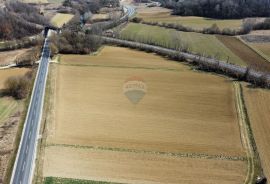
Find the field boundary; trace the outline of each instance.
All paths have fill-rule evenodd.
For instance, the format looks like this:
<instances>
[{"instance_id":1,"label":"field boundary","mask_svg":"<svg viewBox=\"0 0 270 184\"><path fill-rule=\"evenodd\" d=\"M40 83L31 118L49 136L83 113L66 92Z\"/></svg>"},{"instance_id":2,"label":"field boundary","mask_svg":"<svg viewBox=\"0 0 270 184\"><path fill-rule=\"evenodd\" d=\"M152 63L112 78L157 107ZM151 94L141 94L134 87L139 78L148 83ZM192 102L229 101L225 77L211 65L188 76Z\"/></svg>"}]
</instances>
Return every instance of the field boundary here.
<instances>
[{"instance_id":1,"label":"field boundary","mask_svg":"<svg viewBox=\"0 0 270 184\"><path fill-rule=\"evenodd\" d=\"M47 144L46 147L60 147L84 149L93 150L99 150L108 151L121 152L140 153L157 155L161 155L175 157L184 158L188 158L207 159L220 160L239 161L246 161L247 159L246 157L236 156L215 155L211 155L202 153L176 153L170 152L152 151L140 150L124 148L115 148L96 146L84 146L80 145L60 144Z\"/></svg>"},{"instance_id":2,"label":"field boundary","mask_svg":"<svg viewBox=\"0 0 270 184\"><path fill-rule=\"evenodd\" d=\"M253 135L248 114L246 109L245 102L243 96L243 92L241 84L238 82L234 82L233 85L234 85L236 100L236 104L238 115L240 131L241 139L243 146L246 151L247 156L248 168L247 175L245 180L245 184L252 184L255 182L256 176L258 176L262 175L263 171L260 162L259 153L258 155L256 143Z\"/></svg>"},{"instance_id":3,"label":"field boundary","mask_svg":"<svg viewBox=\"0 0 270 184\"><path fill-rule=\"evenodd\" d=\"M144 51L149 52L157 53L157 54L171 59L177 61L187 62L194 65L198 65L198 69L210 72L213 72L225 75L242 81L246 81L251 83L257 86L268 88L270 87L270 73L268 72L258 71L248 67L245 67L228 63L226 61L218 60L214 58L208 58L204 56L171 49L162 47L163 46L152 45L144 43L125 40L108 37L102 37L103 41L107 44L116 45Z\"/></svg>"},{"instance_id":4,"label":"field boundary","mask_svg":"<svg viewBox=\"0 0 270 184\"><path fill-rule=\"evenodd\" d=\"M60 183L63 184L123 184L121 183L110 182L104 181L97 181L91 180L79 179L69 178L53 177L45 177L44 182L44 184L57 184L55 183L60 184Z\"/></svg>"},{"instance_id":5,"label":"field boundary","mask_svg":"<svg viewBox=\"0 0 270 184\"><path fill-rule=\"evenodd\" d=\"M114 68L131 69L137 69L154 70L158 70L171 71L180 72L178 71L183 71L182 69L166 68L160 68L156 67L158 68L145 67L141 67L137 66L139 67L134 66L136 67L126 66L120 66L106 65L108 66L104 65L101 65L87 64L86 65L82 64L70 64L62 63L58 63L59 65L68 66L86 67L93 67L110 68Z\"/></svg>"},{"instance_id":6,"label":"field boundary","mask_svg":"<svg viewBox=\"0 0 270 184\"><path fill-rule=\"evenodd\" d=\"M219 35L234 36L239 35L246 34L243 29L231 29L227 28L221 29L216 30L211 27L213 26L206 27L199 29L195 29L189 26L186 26L182 24L161 22L153 22L141 20L140 24L155 26L156 26L169 29L173 29L178 31L187 32L199 33L207 35Z\"/></svg>"},{"instance_id":7,"label":"field boundary","mask_svg":"<svg viewBox=\"0 0 270 184\"><path fill-rule=\"evenodd\" d=\"M262 52L249 44L240 37L235 37L239 40L245 45L251 49L259 55L264 59L269 62L270 62L270 58L267 56Z\"/></svg>"}]
</instances>

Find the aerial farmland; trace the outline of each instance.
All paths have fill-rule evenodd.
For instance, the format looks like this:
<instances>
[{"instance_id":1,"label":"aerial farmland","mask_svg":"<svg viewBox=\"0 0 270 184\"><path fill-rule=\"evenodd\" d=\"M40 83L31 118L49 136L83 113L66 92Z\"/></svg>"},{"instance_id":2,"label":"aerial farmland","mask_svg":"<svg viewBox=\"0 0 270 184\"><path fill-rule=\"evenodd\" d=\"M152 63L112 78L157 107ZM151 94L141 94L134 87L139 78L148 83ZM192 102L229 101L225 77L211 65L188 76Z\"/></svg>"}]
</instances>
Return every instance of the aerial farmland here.
<instances>
[{"instance_id":1,"label":"aerial farmland","mask_svg":"<svg viewBox=\"0 0 270 184\"><path fill-rule=\"evenodd\" d=\"M36 0L0 1L0 184L180 184L268 184L270 179L270 115L270 4L268 0L231 1L169 0Z\"/></svg>"},{"instance_id":2,"label":"aerial farmland","mask_svg":"<svg viewBox=\"0 0 270 184\"><path fill-rule=\"evenodd\" d=\"M221 77L191 71L188 67L162 58L154 55L117 47L104 47L97 56L87 56L61 55L60 63L53 68L56 78L53 90L55 108L49 116L50 122L48 128L43 167L44 177L67 178L75 178L83 180L97 180L120 183L139 181L143 183L151 181L154 183L160 181L167 183L197 182L201 180L204 184L213 181L223 183L240 183L245 180L246 166L245 153L241 143L235 100L235 91L232 83ZM135 105L123 91L123 86L127 80L138 80L139 77L147 86L147 90L141 100ZM195 178L188 171L194 170L202 176ZM169 174L163 176L159 174L164 172ZM193 108L196 102L198 109ZM213 112L219 116L212 116ZM139 170L133 174L132 170ZM201 173L204 167L208 168ZM65 159L60 155L66 155ZM68 157L69 163L65 162ZM82 100L81 96L86 96Z\"/></svg>"}]
</instances>

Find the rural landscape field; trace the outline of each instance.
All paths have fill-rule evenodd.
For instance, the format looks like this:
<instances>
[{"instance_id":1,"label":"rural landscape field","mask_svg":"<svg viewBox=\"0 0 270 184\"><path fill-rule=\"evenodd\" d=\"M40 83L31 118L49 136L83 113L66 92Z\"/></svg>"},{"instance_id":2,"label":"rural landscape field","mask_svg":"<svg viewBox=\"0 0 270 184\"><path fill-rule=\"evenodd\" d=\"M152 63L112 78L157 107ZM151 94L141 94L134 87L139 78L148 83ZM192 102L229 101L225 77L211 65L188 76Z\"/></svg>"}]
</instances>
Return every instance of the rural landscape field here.
<instances>
[{"instance_id":1,"label":"rural landscape field","mask_svg":"<svg viewBox=\"0 0 270 184\"><path fill-rule=\"evenodd\" d=\"M151 8L145 8L145 6L142 6L137 9L138 14L137 16L142 18L143 20L151 22L157 22L174 23L183 25L195 28L196 29L203 29L203 28L212 26L212 24L216 23L219 27L223 29L226 28L231 28L238 29L241 27L242 21L241 19L229 19L223 20L217 19L213 19L201 17L191 16L173 16L171 10L164 8L157 7Z\"/></svg>"},{"instance_id":2,"label":"rural landscape field","mask_svg":"<svg viewBox=\"0 0 270 184\"><path fill-rule=\"evenodd\" d=\"M244 181L246 170L245 154L240 140L237 113L234 103L235 94L232 83L222 78L190 71L187 67L151 54L147 54L123 48L111 47L106 47L96 56L78 56L62 55L60 61L55 70L56 81L54 91L55 101L51 102L55 105L47 136L43 176L51 176L65 178L69 177L81 179L95 180L99 177L101 181L130 182L138 180L142 182L152 181L156 182L160 181L172 183L201 181L205 183L214 182L227 183L231 180L236 183ZM122 92L125 81L135 77L140 78L147 84L147 92L140 102L135 106L129 98ZM207 165L207 169L200 179L187 174L179 175L179 173L196 168L199 172ZM61 159L61 155L67 155L70 159L68 167L61 167L66 164L66 159ZM140 173L125 173L126 168L140 170ZM228 177L218 175L219 172L224 173L235 173ZM173 177L158 175L163 172L167 173ZM147 168L137 162L146 162ZM161 169L157 166L163 163L167 163ZM195 110L194 103L199 103ZM210 114L220 114L215 117ZM209 174L216 172L216 176ZM81 95L87 98L80 99ZM122 53L119 57L116 53ZM173 85L174 91L170 90ZM190 134L185 134L186 130ZM72 167L73 163L77 167Z\"/></svg>"},{"instance_id":3,"label":"rural landscape field","mask_svg":"<svg viewBox=\"0 0 270 184\"><path fill-rule=\"evenodd\" d=\"M268 184L270 179L270 49L270 0L227 1L175 0L21 0L0 0L0 184L246 184Z\"/></svg>"}]
</instances>

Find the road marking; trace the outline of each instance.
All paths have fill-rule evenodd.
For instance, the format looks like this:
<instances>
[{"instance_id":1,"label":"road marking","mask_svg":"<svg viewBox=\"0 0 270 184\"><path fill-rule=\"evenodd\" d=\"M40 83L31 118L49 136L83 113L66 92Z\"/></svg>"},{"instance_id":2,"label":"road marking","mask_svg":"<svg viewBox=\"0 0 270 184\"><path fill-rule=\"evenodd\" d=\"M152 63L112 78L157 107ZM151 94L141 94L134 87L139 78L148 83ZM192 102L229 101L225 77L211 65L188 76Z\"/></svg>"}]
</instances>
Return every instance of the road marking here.
<instances>
[{"instance_id":1,"label":"road marking","mask_svg":"<svg viewBox=\"0 0 270 184\"><path fill-rule=\"evenodd\" d=\"M29 145L27 143L26 152L27 154L28 152Z\"/></svg>"},{"instance_id":2,"label":"road marking","mask_svg":"<svg viewBox=\"0 0 270 184\"><path fill-rule=\"evenodd\" d=\"M25 167L25 161L24 159L22 171L24 171Z\"/></svg>"},{"instance_id":3,"label":"road marking","mask_svg":"<svg viewBox=\"0 0 270 184\"><path fill-rule=\"evenodd\" d=\"M31 130L29 134L29 139L30 139L32 132Z\"/></svg>"}]
</instances>

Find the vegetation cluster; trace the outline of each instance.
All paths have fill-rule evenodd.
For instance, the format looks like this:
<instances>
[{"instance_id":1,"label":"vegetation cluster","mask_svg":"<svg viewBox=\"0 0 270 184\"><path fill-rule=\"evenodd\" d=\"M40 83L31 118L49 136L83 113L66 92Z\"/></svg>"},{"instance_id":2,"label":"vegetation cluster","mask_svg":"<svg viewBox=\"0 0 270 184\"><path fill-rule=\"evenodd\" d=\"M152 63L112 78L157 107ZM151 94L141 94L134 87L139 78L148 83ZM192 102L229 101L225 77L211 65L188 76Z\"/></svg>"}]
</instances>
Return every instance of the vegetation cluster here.
<instances>
[{"instance_id":1,"label":"vegetation cluster","mask_svg":"<svg viewBox=\"0 0 270 184\"><path fill-rule=\"evenodd\" d=\"M43 25L47 25L48 23L47 19L44 18L39 12L39 10L32 6L18 1L12 1L5 4L5 8L0 10L0 40L9 40L18 39L36 34L40 33L43 29Z\"/></svg>"},{"instance_id":2,"label":"vegetation cluster","mask_svg":"<svg viewBox=\"0 0 270 184\"><path fill-rule=\"evenodd\" d=\"M20 76L13 76L9 78L5 81L5 92L6 94L11 96L15 98L16 99L23 99L27 97L29 93L31 88L32 80L34 76L32 71L30 71L25 74L26 75Z\"/></svg>"}]
</instances>

